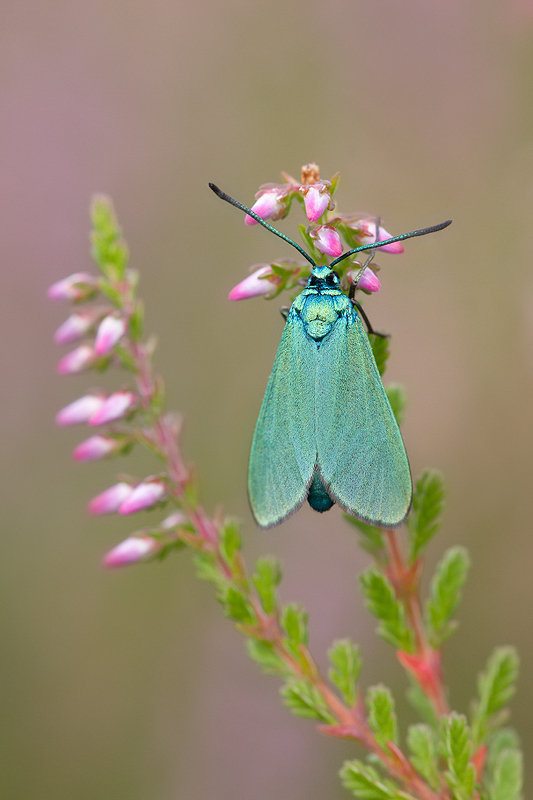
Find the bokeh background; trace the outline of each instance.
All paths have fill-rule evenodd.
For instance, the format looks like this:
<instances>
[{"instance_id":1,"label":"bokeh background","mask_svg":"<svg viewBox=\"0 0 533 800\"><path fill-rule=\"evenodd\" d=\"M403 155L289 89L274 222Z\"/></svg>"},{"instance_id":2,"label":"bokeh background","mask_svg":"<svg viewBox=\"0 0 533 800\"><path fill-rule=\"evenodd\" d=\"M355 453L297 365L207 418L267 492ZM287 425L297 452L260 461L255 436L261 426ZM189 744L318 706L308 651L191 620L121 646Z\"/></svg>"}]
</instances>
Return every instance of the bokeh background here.
<instances>
[{"instance_id":1,"label":"bokeh background","mask_svg":"<svg viewBox=\"0 0 533 800\"><path fill-rule=\"evenodd\" d=\"M333 638L348 634L361 643L365 657L364 683L388 682L406 719L405 679L362 605L356 577L368 561L336 509L323 518L305 509L279 529L262 535L255 530L245 499L246 450L282 328L277 302L227 303L226 294L254 263L292 254L260 228L244 228L242 215L217 200L205 186L210 179L248 203L259 185L316 160L325 179L340 169L339 208L379 214L394 234L452 217L455 224L444 233L407 243L404 257L381 256L383 290L368 306L375 325L394 333L389 376L406 384L411 401L403 431L415 476L427 464L446 474L450 501L442 532L429 548L430 567L451 543L468 546L474 563L459 615L461 626L446 648L445 664L453 706L465 712L479 672L495 644L515 644L524 662L514 717L529 761L533 753L532 523L533 499L533 277L531 268L533 192L533 5L531 1L391 0L273 0L84 2L3 0L0 39L0 242L2 265L2 535L0 539L2 798L53 800L204 800L345 797L335 773L354 748L318 735L312 723L293 717L280 705L276 679L262 675L245 655L243 642L220 613L210 587L195 580L189 555L109 574L100 567L101 556L144 520L88 519L84 505L123 469L143 476L155 468L148 454L137 453L127 462L72 466L70 452L86 431L54 429L54 413L96 383L96 377L58 378L52 333L65 317L65 308L46 300L47 285L73 272L88 269L88 206L91 193L102 190L112 195L141 279L149 329L160 337L156 363L166 378L169 405L185 413L184 452L198 466L206 508L220 505L243 520L247 555L274 552L284 560L283 599L301 601L310 610L312 645L320 661ZM283 229L296 232L294 214Z\"/></svg>"}]
</instances>

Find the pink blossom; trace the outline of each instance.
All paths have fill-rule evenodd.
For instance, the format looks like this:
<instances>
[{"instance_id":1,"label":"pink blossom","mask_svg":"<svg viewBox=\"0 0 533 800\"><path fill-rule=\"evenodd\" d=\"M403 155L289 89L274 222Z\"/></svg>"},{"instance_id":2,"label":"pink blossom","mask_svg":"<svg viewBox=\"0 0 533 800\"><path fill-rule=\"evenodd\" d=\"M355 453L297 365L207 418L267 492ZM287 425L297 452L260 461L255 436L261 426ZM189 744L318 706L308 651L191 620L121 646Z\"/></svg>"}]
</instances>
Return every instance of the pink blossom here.
<instances>
[{"instance_id":1,"label":"pink blossom","mask_svg":"<svg viewBox=\"0 0 533 800\"><path fill-rule=\"evenodd\" d=\"M50 299L64 299L77 302L94 294L97 285L97 281L95 277L86 273L76 273L55 283L49 287L47 294Z\"/></svg>"},{"instance_id":2,"label":"pink blossom","mask_svg":"<svg viewBox=\"0 0 533 800\"><path fill-rule=\"evenodd\" d=\"M101 404L90 417L88 421L89 425L93 426L105 424L124 417L132 408L136 403L136 397L132 392L126 391L123 391L114 393L104 400Z\"/></svg>"},{"instance_id":3,"label":"pink blossom","mask_svg":"<svg viewBox=\"0 0 533 800\"><path fill-rule=\"evenodd\" d=\"M123 336L126 330L126 323L124 319L110 314L103 319L99 326L96 336L94 348L97 355L103 355L109 352L120 340Z\"/></svg>"},{"instance_id":4,"label":"pink blossom","mask_svg":"<svg viewBox=\"0 0 533 800\"><path fill-rule=\"evenodd\" d=\"M316 184L304 189L304 197L305 211L309 221L314 222L320 218L329 207L331 198L329 192L324 184Z\"/></svg>"},{"instance_id":5,"label":"pink blossom","mask_svg":"<svg viewBox=\"0 0 533 800\"><path fill-rule=\"evenodd\" d=\"M86 311L73 313L67 319L56 331L54 335L54 341L58 344L66 344L76 340L83 336L92 326L101 313L99 309L92 309Z\"/></svg>"},{"instance_id":6,"label":"pink blossom","mask_svg":"<svg viewBox=\"0 0 533 800\"><path fill-rule=\"evenodd\" d=\"M283 214L285 207L282 197L276 189L270 189L262 193L251 207L254 212L264 220L273 218L277 218ZM260 224L252 217L248 213L245 217L245 224L250 225Z\"/></svg>"},{"instance_id":7,"label":"pink blossom","mask_svg":"<svg viewBox=\"0 0 533 800\"><path fill-rule=\"evenodd\" d=\"M357 287L369 292L376 292L380 290L381 286L379 279L374 271L367 267L358 280ZM350 281L354 280L358 274L359 270L348 270L347 276Z\"/></svg>"},{"instance_id":8,"label":"pink blossom","mask_svg":"<svg viewBox=\"0 0 533 800\"><path fill-rule=\"evenodd\" d=\"M88 511L92 514L106 514L116 512L120 506L133 491L133 487L129 484L125 482L119 482L93 498L88 505Z\"/></svg>"},{"instance_id":9,"label":"pink blossom","mask_svg":"<svg viewBox=\"0 0 533 800\"><path fill-rule=\"evenodd\" d=\"M318 227L315 231L311 231L312 238L315 239L315 246L320 252L333 257L337 257L341 255L342 251L342 245L340 237L336 229L330 225L323 225Z\"/></svg>"},{"instance_id":10,"label":"pink blossom","mask_svg":"<svg viewBox=\"0 0 533 800\"><path fill-rule=\"evenodd\" d=\"M274 283L264 277L273 275L271 267L267 265L263 265L234 287L229 294L228 299L234 301L245 299L264 294L270 291L274 288Z\"/></svg>"},{"instance_id":11,"label":"pink blossom","mask_svg":"<svg viewBox=\"0 0 533 800\"><path fill-rule=\"evenodd\" d=\"M143 481L137 486L119 507L118 512L123 515L131 514L140 510L152 507L163 497L166 491L166 486L163 481L157 480L151 481Z\"/></svg>"},{"instance_id":12,"label":"pink blossom","mask_svg":"<svg viewBox=\"0 0 533 800\"><path fill-rule=\"evenodd\" d=\"M85 395L62 409L57 414L55 420L58 425L65 426L73 425L87 422L90 418L102 405L105 399L103 395Z\"/></svg>"},{"instance_id":13,"label":"pink blossom","mask_svg":"<svg viewBox=\"0 0 533 800\"><path fill-rule=\"evenodd\" d=\"M59 374L73 374L84 370L91 366L95 359L95 354L92 348L88 345L82 345L77 348L66 355L58 362L56 369Z\"/></svg>"},{"instance_id":14,"label":"pink blossom","mask_svg":"<svg viewBox=\"0 0 533 800\"><path fill-rule=\"evenodd\" d=\"M186 522L186 516L181 512L175 512L163 520L160 524L160 529L167 530L182 525Z\"/></svg>"},{"instance_id":15,"label":"pink blossom","mask_svg":"<svg viewBox=\"0 0 533 800\"><path fill-rule=\"evenodd\" d=\"M362 219L354 223L352 227L359 228L364 234L360 237L362 244L369 244L376 241L376 222L368 219ZM380 252L386 252L394 254L399 254L404 252L403 245L399 242L395 242L379 248ZM393 237L387 230L380 226L379 229L379 242Z\"/></svg>"},{"instance_id":16,"label":"pink blossom","mask_svg":"<svg viewBox=\"0 0 533 800\"><path fill-rule=\"evenodd\" d=\"M133 536L128 538L107 553L103 560L103 565L110 568L122 567L134 563L145 560L149 557L159 552L162 548L162 543L153 537L144 535L145 536Z\"/></svg>"},{"instance_id":17,"label":"pink blossom","mask_svg":"<svg viewBox=\"0 0 533 800\"><path fill-rule=\"evenodd\" d=\"M113 453L119 447L119 442L114 438L106 437L99 435L95 435L88 438L75 448L72 454L74 459L78 461L88 461L101 459Z\"/></svg>"}]
</instances>

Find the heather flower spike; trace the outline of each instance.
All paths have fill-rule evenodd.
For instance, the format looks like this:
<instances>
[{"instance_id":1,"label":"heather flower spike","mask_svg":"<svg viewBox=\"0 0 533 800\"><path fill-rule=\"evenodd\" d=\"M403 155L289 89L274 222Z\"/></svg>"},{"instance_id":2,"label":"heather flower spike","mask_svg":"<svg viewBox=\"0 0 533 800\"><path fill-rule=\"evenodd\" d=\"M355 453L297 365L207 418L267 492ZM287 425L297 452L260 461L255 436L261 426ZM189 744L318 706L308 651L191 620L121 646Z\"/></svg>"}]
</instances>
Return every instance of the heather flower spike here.
<instances>
[{"instance_id":1,"label":"heather flower spike","mask_svg":"<svg viewBox=\"0 0 533 800\"><path fill-rule=\"evenodd\" d=\"M162 550L164 544L151 536L143 535L145 536L131 536L122 542L106 554L103 560L103 565L109 568L115 568L125 566L142 561L153 556Z\"/></svg>"},{"instance_id":2,"label":"heather flower spike","mask_svg":"<svg viewBox=\"0 0 533 800\"><path fill-rule=\"evenodd\" d=\"M489 797L517 800L522 796L521 755L512 730L500 729L517 676L518 659L513 647L496 648L478 682L478 696L468 717L450 711L442 671L442 644L455 628L454 616L468 568L468 555L460 546L447 549L430 582L428 599L423 598L420 582L426 548L439 526L443 503L443 483L439 473L427 470L416 482L413 506L404 532L395 527L380 529L345 515L374 561L360 578L367 609L377 618L378 632L395 649L398 660L415 683L416 709L424 708L424 720L408 727L400 743L393 695L380 683L365 691L358 683L362 664L359 648L347 638L337 639L328 652L330 667L326 674L308 644L307 612L296 603L282 605L277 595L282 572L276 559L262 556L250 570L243 554L238 523L217 512L211 515L200 505L194 472L183 459L175 417L165 409L163 380L152 371L152 348L142 332L142 315L135 274L127 269L127 252L110 201L100 196L92 204L92 252L101 273L98 284L111 307L98 313L108 319L93 348L89 342L67 356L60 371L67 373L85 368L121 366L127 370L133 389L112 392L106 400L93 391L66 406L57 415L58 424L108 424L120 419L118 430L91 437L76 448L75 458L89 460L125 452L134 441L145 445L158 460L157 477L146 478L134 486L126 477L89 501L90 514L129 514L167 502L174 510L149 530L135 532L105 555L104 566L113 568L154 559L187 547L194 553L199 575L212 583L225 614L247 639L251 655L266 672L274 673L285 682L280 695L294 713L314 719L322 733L351 740L367 750L368 760L347 760L340 773L344 785L357 797L393 798L407 797L419 800ZM354 321L348 304L358 271L353 259L361 246L372 254L376 228L362 227L357 215L327 220L337 179L322 182L315 164L304 166L300 183L285 175L287 205L304 206L309 219L320 219L315 238L306 221L300 233L320 265L301 247L267 223L261 223L298 250L304 264L263 266L233 291L241 297L264 293L276 282L272 296L285 289L292 293L313 269L317 281L331 280L332 293ZM360 415L351 413L338 394L326 412L337 435L329 452L337 467L344 447L359 434ZM51 288L50 295L80 302L80 273ZM353 381L360 393L360 376L346 366L346 350L334 363L345 383ZM357 288L375 292L380 283L367 262ZM369 337L382 373L388 355L382 339ZM387 394L397 417L405 402L400 387L390 387ZM447 223L402 235L402 239L442 229ZM314 382L301 363L297 373L308 387ZM356 340L365 344L368 364L372 356L359 324ZM247 212L246 208L213 186L218 196ZM329 363L322 390L337 377ZM292 367L301 354L295 347L286 359ZM338 243L329 227L338 234L345 252L337 256ZM351 279L350 296L342 298L338 287L347 287ZM373 426L378 413L369 413L366 418ZM290 429L296 438L301 435L295 422ZM286 422L279 414L273 430ZM348 428L342 428L343 415L348 417ZM101 358L113 349L113 358ZM94 278L88 288L96 292ZM312 407L308 417L316 423ZM388 401L381 393L381 407ZM315 499L325 501L318 490ZM370 239L361 245L361 235Z\"/></svg>"},{"instance_id":3,"label":"heather flower spike","mask_svg":"<svg viewBox=\"0 0 533 800\"><path fill-rule=\"evenodd\" d=\"M275 277L270 266L263 265L234 287L230 292L228 296L228 300L237 301L268 293L275 287L275 281L267 278Z\"/></svg>"}]
</instances>

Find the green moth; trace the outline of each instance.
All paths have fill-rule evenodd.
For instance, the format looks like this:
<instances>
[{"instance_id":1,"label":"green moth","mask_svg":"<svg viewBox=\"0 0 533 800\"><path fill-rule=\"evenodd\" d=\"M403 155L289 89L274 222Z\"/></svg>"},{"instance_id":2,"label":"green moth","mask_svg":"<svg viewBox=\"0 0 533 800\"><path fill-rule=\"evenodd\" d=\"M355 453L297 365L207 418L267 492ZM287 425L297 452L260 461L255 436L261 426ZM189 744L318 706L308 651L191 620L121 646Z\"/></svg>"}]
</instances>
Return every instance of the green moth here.
<instances>
[{"instance_id":1,"label":"green moth","mask_svg":"<svg viewBox=\"0 0 533 800\"><path fill-rule=\"evenodd\" d=\"M450 222L400 235L383 241L361 246L343 254L328 266L318 266L302 248L249 209L210 184L217 195L249 214L265 227L297 248L313 266L306 288L295 299L287 315L285 326L253 435L249 462L248 493L252 512L259 527L267 529L279 524L299 509L307 499L314 511L325 512L336 503L345 511L366 523L386 529L396 528L406 520L412 502L412 484L409 463L401 434L378 371L369 339L352 299L341 292L339 276L331 267L354 253L442 229Z\"/></svg>"}]
</instances>

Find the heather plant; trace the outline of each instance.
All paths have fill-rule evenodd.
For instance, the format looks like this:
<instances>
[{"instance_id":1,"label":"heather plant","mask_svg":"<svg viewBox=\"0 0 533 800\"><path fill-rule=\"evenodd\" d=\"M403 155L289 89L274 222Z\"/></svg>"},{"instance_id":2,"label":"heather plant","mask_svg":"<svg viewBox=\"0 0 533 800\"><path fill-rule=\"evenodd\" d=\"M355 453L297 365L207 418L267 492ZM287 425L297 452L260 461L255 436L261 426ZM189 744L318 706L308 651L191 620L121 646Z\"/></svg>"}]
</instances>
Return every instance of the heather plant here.
<instances>
[{"instance_id":1,"label":"heather plant","mask_svg":"<svg viewBox=\"0 0 533 800\"><path fill-rule=\"evenodd\" d=\"M142 302L138 294L139 275L128 266L128 252L109 199L98 195L92 201L92 254L99 274L78 272L50 286L49 297L70 302L73 311L55 334L56 343L77 345L57 363L60 374L120 369L120 389L110 394L96 389L65 406L55 417L59 425L87 424L93 433L72 452L78 462L125 456L134 446L145 446L154 456L154 474L141 478L123 477L89 502L89 513L129 515L153 507L161 521L133 533L104 556L104 566L111 568L159 560L182 548L192 549L198 576L211 583L225 614L245 638L250 657L281 682L282 701L295 714L313 720L322 733L356 742L366 750L366 760L355 758L344 763L339 774L345 787L362 800L520 800L522 788L522 760L516 733L504 726L517 677L518 658L512 646L496 648L478 679L477 695L467 715L450 709L441 662L443 645L456 626L454 619L469 568L469 554L459 545L444 552L431 580L427 597L422 597L420 583L426 549L439 529L444 501L443 477L430 468L416 478L412 508L403 530L382 530L344 515L373 561L359 578L366 607L378 622L377 632L394 648L399 663L410 678L409 698L421 721L408 727L405 741L400 741L394 699L389 689L380 684L364 688L359 683L363 655L350 637L334 641L328 652L330 666L327 676L321 672L309 646L306 610L298 603L283 604L278 594L283 572L275 556L262 556L249 568L243 555L240 525L219 513L212 515L202 508L196 474L184 459L179 441L180 417L165 408L163 380L153 367L154 340L144 334ZM365 214L338 214L333 198L339 177L323 181L315 164L305 166L299 181L284 173L282 182L262 185L251 209L263 219L280 220L294 207L303 211L307 221L299 227L305 248L318 266L339 257L344 250L391 237L378 221ZM261 295L271 300L285 292L292 300L310 274L310 265L291 258L260 264L229 293L232 301ZM370 260L340 262L338 272L343 291L368 295L379 290L378 266ZM389 350L389 339L369 334L380 375L385 372ZM405 392L396 384L385 388L399 424L405 411ZM403 250L400 241L378 249L398 256ZM247 214L245 224L257 223Z\"/></svg>"}]
</instances>

